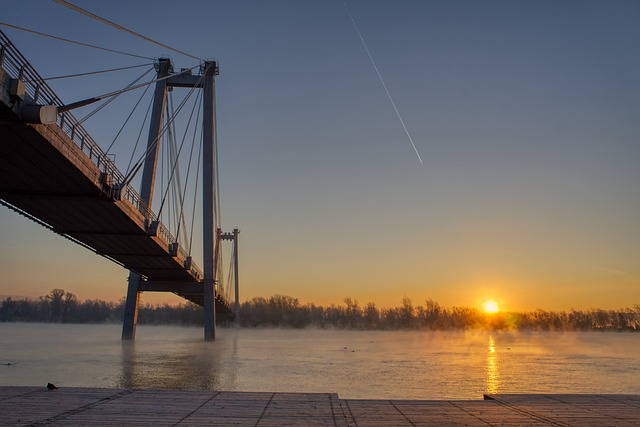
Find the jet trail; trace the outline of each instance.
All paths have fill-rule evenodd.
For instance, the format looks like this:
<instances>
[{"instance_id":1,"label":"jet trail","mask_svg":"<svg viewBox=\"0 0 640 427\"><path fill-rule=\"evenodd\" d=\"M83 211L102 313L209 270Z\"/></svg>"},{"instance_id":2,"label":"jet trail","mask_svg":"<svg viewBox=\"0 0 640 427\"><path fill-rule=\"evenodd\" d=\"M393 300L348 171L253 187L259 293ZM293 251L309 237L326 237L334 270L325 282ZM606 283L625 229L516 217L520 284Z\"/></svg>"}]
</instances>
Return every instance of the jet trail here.
<instances>
[{"instance_id":1,"label":"jet trail","mask_svg":"<svg viewBox=\"0 0 640 427\"><path fill-rule=\"evenodd\" d=\"M423 162L414 142L404 122L381 74L373 58L361 33L357 25L353 16L350 11L346 2L344 2L345 9L350 18L354 28L366 52L375 71L394 110L421 164L423 166Z\"/></svg>"}]
</instances>

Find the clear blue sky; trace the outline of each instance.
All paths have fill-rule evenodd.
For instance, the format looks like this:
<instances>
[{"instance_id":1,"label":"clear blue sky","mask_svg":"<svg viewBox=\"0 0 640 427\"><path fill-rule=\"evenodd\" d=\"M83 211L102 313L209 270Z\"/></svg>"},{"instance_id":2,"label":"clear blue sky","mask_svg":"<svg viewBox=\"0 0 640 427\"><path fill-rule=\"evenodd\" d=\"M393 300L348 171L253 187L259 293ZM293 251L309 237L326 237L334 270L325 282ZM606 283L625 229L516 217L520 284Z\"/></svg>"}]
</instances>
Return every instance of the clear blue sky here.
<instances>
[{"instance_id":1,"label":"clear blue sky","mask_svg":"<svg viewBox=\"0 0 640 427\"><path fill-rule=\"evenodd\" d=\"M398 305L404 295L420 306L429 297L445 305L479 306L487 298L495 298L504 309L618 308L640 303L640 9L639 1L348 1L351 12L425 164L421 166L355 31L342 1L125 1L93 2L76 0L77 5L156 40L199 57L218 59L222 68L217 84L219 150L224 228L240 227L242 299L279 293L298 297L302 302L339 303L347 296L384 306ZM0 295L39 296L58 286L85 298L117 299L125 294L127 272L2 208L0 215ZM106 26L49 1L4 1L0 20L50 34L151 57L170 55L177 68L195 66L194 61ZM141 60L66 44L2 27L42 76L47 77L145 63ZM61 98L68 103L120 88L141 71L137 70L123 77L80 78L50 82ZM93 136L103 147L109 144L121 122L115 111L85 123ZM126 142L116 162L126 161Z\"/></svg>"}]
</instances>

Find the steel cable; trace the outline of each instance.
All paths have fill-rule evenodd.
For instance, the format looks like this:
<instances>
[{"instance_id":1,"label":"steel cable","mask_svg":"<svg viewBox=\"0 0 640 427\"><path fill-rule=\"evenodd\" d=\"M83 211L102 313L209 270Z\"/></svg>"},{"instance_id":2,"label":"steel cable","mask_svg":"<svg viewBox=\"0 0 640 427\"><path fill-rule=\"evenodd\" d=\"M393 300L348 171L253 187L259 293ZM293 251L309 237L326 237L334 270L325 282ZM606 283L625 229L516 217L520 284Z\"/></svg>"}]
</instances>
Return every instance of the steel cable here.
<instances>
[{"instance_id":1,"label":"steel cable","mask_svg":"<svg viewBox=\"0 0 640 427\"><path fill-rule=\"evenodd\" d=\"M202 60L202 59L176 49L156 41L119 25L115 23L90 12L64 0L53 0L54 2L84 15L90 18L94 19L107 25L149 42L170 50L193 59Z\"/></svg>"},{"instance_id":2,"label":"steel cable","mask_svg":"<svg viewBox=\"0 0 640 427\"><path fill-rule=\"evenodd\" d=\"M52 35L21 27L2 22L0 22L0 25L41 36L51 38L56 40L70 43L86 47L123 55L149 60L153 60L154 58L133 54L116 50L93 45Z\"/></svg>"}]
</instances>

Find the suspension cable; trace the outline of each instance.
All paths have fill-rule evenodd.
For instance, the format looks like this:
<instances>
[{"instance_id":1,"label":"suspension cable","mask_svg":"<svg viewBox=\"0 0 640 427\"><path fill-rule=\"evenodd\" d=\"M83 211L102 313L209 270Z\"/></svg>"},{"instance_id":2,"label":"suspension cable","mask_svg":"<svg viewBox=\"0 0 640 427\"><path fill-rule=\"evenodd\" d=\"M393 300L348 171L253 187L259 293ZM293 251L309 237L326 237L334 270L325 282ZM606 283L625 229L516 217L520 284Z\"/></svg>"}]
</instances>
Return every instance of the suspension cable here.
<instances>
[{"instance_id":1,"label":"suspension cable","mask_svg":"<svg viewBox=\"0 0 640 427\"><path fill-rule=\"evenodd\" d=\"M91 112L84 117L84 118L79 121L79 125L83 123L94 115L113 101L120 95L125 92L123 91L111 97L106 101ZM146 71L136 79L124 88L126 89L132 86L143 78L154 69L150 67L150 69Z\"/></svg>"},{"instance_id":2,"label":"suspension cable","mask_svg":"<svg viewBox=\"0 0 640 427\"><path fill-rule=\"evenodd\" d=\"M181 152L185 141L184 137L179 148L176 158L175 162L173 162L171 173L169 177L169 182L167 182L167 188L165 191L158 214L160 216L164 206L167 195L169 190L170 184L173 179L178 163L177 159ZM195 85L192 89L182 102L182 103L179 109L185 104L188 99L192 94L195 88ZM192 110L192 115L195 108L195 104ZM177 112L175 112L173 117L177 116ZM172 123L175 120L171 120ZM191 119L190 116L189 123Z\"/></svg>"},{"instance_id":3,"label":"suspension cable","mask_svg":"<svg viewBox=\"0 0 640 427\"><path fill-rule=\"evenodd\" d=\"M180 230L181 226L184 239L185 247L188 240L187 231L187 226L184 214L184 205L187 195L187 186L189 183L189 178L191 174L191 163L193 160L193 151L195 144L195 138L198 127L200 112L200 102L201 96L198 96L195 104L198 108L196 115L196 120L193 127L193 137L191 143L191 149L189 152L189 160L187 164L187 175L185 178L183 189L180 193L180 220L176 234L180 234ZM185 139L189 128L191 118L189 118L189 122L185 131Z\"/></svg>"},{"instance_id":4,"label":"suspension cable","mask_svg":"<svg viewBox=\"0 0 640 427\"><path fill-rule=\"evenodd\" d=\"M195 220L195 216L197 197L198 188L200 173L201 157L203 146L201 142L199 145L198 155L196 165L197 165L196 174L196 179L194 189L193 205L192 209L191 228L190 233L189 248L188 253L190 257L192 252L193 235ZM200 133L199 141L202 142L203 137L203 131L201 128Z\"/></svg>"},{"instance_id":5,"label":"suspension cable","mask_svg":"<svg viewBox=\"0 0 640 427\"><path fill-rule=\"evenodd\" d=\"M179 158L186 135L187 129L185 131L179 151L176 154L176 142L177 132L175 126L175 120L172 124L173 131L169 153L172 162L175 162L175 178L171 182L172 200L173 216L175 223L175 229L178 230L180 219L178 206L180 204L178 199L181 198L180 190L181 184L181 179L179 162ZM173 111L173 96L170 96L170 102L171 108ZM179 241L180 234L176 233L176 240ZM191 115L189 121L191 120Z\"/></svg>"},{"instance_id":6,"label":"suspension cable","mask_svg":"<svg viewBox=\"0 0 640 427\"><path fill-rule=\"evenodd\" d=\"M133 54L116 50L93 45L60 37L17 26L2 22L0 22L0 25L12 28L17 30L34 34L45 37L51 38L56 40L74 44L79 45L85 47L96 49L109 52L142 59L153 60L154 58Z\"/></svg>"},{"instance_id":7,"label":"suspension cable","mask_svg":"<svg viewBox=\"0 0 640 427\"><path fill-rule=\"evenodd\" d=\"M177 197L174 197L174 206L176 217L177 226L176 227L176 235L179 240L180 237L180 230L181 226L184 222L184 213L183 209L184 203L184 194L181 189L182 183L180 172L178 168L176 168L176 178L174 181L173 190ZM196 96L196 99L191 111L188 121L185 127L185 131L183 135L178 156L181 151L186 139L194 114L195 109L198 105L199 96ZM183 243L186 243L186 234L183 227L184 239ZM189 169L190 167L191 159L189 159ZM187 178L189 173L187 169ZM194 152L192 148L191 153Z\"/></svg>"},{"instance_id":8,"label":"suspension cable","mask_svg":"<svg viewBox=\"0 0 640 427\"><path fill-rule=\"evenodd\" d=\"M161 138L159 141L160 147L156 148L156 150L161 158L155 160L160 162L160 188L163 193L164 191L164 182L165 172L169 170L169 167L165 167L165 163L167 163L167 157L166 149L169 144L167 144L167 139L171 136L166 133L171 132L171 127L162 130ZM158 214L158 221L161 221L166 224L167 222L162 216L162 210L156 214ZM165 108L167 108L167 103L165 99ZM163 110L162 114L165 114ZM168 112L167 114L168 118L169 116Z\"/></svg>"},{"instance_id":9,"label":"suspension cable","mask_svg":"<svg viewBox=\"0 0 640 427\"><path fill-rule=\"evenodd\" d=\"M163 135L167 128L175 118L179 112L183 107L191 94L204 77L204 75L199 79L197 84L192 87L189 93L181 103L176 111L174 116L169 119L167 124L163 128L158 136L148 147L143 154L136 163L131 171L126 175L124 180L124 184L129 184L142 167L143 161L146 157L157 144L161 135Z\"/></svg>"},{"instance_id":10,"label":"suspension cable","mask_svg":"<svg viewBox=\"0 0 640 427\"><path fill-rule=\"evenodd\" d=\"M113 140L109 146L105 151L107 155L111 149L119 136L126 126L136 110L142 100L148 91L151 86L147 86L142 94L136 103L126 119L121 127L115 136ZM135 151L135 146L134 148L134 153ZM137 147L137 142L136 145Z\"/></svg>"},{"instance_id":11,"label":"suspension cable","mask_svg":"<svg viewBox=\"0 0 640 427\"><path fill-rule=\"evenodd\" d=\"M128 29L117 24L79 7L64 0L53 0L54 2L84 15L90 18L97 20L102 23L149 42L183 55L193 59L202 60L202 59L186 53L161 43Z\"/></svg>"},{"instance_id":12,"label":"suspension cable","mask_svg":"<svg viewBox=\"0 0 640 427\"><path fill-rule=\"evenodd\" d=\"M129 174L130 170L131 164L132 163L139 143L148 118L151 107L153 103L153 97L151 97L149 103L147 110L144 116L144 118L137 137L135 145L128 163L125 176ZM146 87L150 88L151 86Z\"/></svg>"},{"instance_id":13,"label":"suspension cable","mask_svg":"<svg viewBox=\"0 0 640 427\"><path fill-rule=\"evenodd\" d=\"M114 96L146 86L160 81L165 80L180 74L184 74L189 72L195 69L200 67L200 65L197 65L188 69L184 69L179 73L175 74L171 74L167 76L149 81L149 82L133 86L101 95L76 102L63 106L59 107L57 111L62 112L81 107L101 100L102 99Z\"/></svg>"},{"instance_id":14,"label":"suspension cable","mask_svg":"<svg viewBox=\"0 0 640 427\"><path fill-rule=\"evenodd\" d=\"M224 294L224 289L225 285L224 280L224 267L222 249L222 241L216 241L216 246L218 249L218 256L216 256L217 260L216 270L219 274L216 274L217 280L217 288L218 292Z\"/></svg>"},{"instance_id":15,"label":"suspension cable","mask_svg":"<svg viewBox=\"0 0 640 427\"><path fill-rule=\"evenodd\" d=\"M174 140L173 133L173 127L169 122L165 134L165 142L164 151L165 161L163 165L163 169L166 177L166 183L161 188L166 190L163 197L162 203L167 195L170 189L170 185L171 181L170 177L171 171L171 165L173 165L173 158L170 152L171 146ZM168 110L170 106L173 93L169 92L167 95L167 101L165 104L166 117L170 117L174 114ZM168 209L167 222L170 228L171 220L171 209ZM163 213L162 204L157 215L162 215Z\"/></svg>"},{"instance_id":16,"label":"suspension cable","mask_svg":"<svg viewBox=\"0 0 640 427\"><path fill-rule=\"evenodd\" d=\"M175 179L171 179L170 183L171 189L171 203L170 207L172 211L173 225L174 226L173 230L178 230L180 219L178 206L180 205L179 200L181 197L180 191L181 183L180 166L179 162L180 156L184 142L184 135L183 137L181 146L176 154L176 143L177 133L175 125L175 121L172 122L172 136L168 154L173 165L174 163ZM171 108L173 111L173 96L170 96L170 102ZM178 242L180 237L177 232L175 235Z\"/></svg>"},{"instance_id":17,"label":"suspension cable","mask_svg":"<svg viewBox=\"0 0 640 427\"><path fill-rule=\"evenodd\" d=\"M193 158L193 154L196 143L196 139L198 127L199 122L202 93L201 93L196 102L198 109L196 113L196 121L194 125L194 128L192 141L187 168L187 173L184 184L183 188L182 193L185 197L182 198L182 203L180 209L183 220L178 227L184 223L183 231L185 239L185 245L188 240L186 228L186 222L184 219L184 203L186 200L186 192L190 177L191 167L192 162ZM177 233L178 235L180 230L179 229Z\"/></svg>"},{"instance_id":18,"label":"suspension cable","mask_svg":"<svg viewBox=\"0 0 640 427\"><path fill-rule=\"evenodd\" d=\"M229 264L229 268L227 280L225 290L225 296L228 300L230 293L231 295L231 287L232 279L235 278L235 274L233 266L234 266L235 244L232 250L232 254L230 257Z\"/></svg>"},{"instance_id":19,"label":"suspension cable","mask_svg":"<svg viewBox=\"0 0 640 427\"><path fill-rule=\"evenodd\" d=\"M88 72L73 74L51 77L40 79L43 81L49 81L62 79L76 77L80 77L84 76L102 74L110 72L120 71L125 70L153 65L153 63L147 63L143 64L125 67L115 68L111 69ZM28 80L24 82L27 83L35 82L35 80Z\"/></svg>"},{"instance_id":20,"label":"suspension cable","mask_svg":"<svg viewBox=\"0 0 640 427\"><path fill-rule=\"evenodd\" d=\"M219 173L218 148L217 127L217 112L216 99L214 96L214 122L216 126L214 126L214 135L215 165L215 197L216 205L215 209L216 215L216 226L217 228L221 227L221 216L220 189L219 182L220 184Z\"/></svg>"}]
</instances>

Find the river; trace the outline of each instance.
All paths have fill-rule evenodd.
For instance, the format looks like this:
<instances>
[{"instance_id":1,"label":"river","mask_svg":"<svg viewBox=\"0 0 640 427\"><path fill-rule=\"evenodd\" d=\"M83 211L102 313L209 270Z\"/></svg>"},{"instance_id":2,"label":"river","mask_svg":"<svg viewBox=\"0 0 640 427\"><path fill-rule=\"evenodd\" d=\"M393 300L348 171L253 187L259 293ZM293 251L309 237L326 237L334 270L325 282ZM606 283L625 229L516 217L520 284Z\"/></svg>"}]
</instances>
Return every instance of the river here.
<instances>
[{"instance_id":1,"label":"river","mask_svg":"<svg viewBox=\"0 0 640 427\"><path fill-rule=\"evenodd\" d=\"M296 392L336 392L342 398L359 399L480 399L483 393L640 393L640 334L608 332L451 332L307 330L275 329L219 329L216 342L204 342L202 328L163 326L139 326L136 342L120 342L120 325L74 325L22 323L0 323L0 385L46 385L49 381L60 387L154 388L161 389Z\"/></svg>"}]
</instances>

